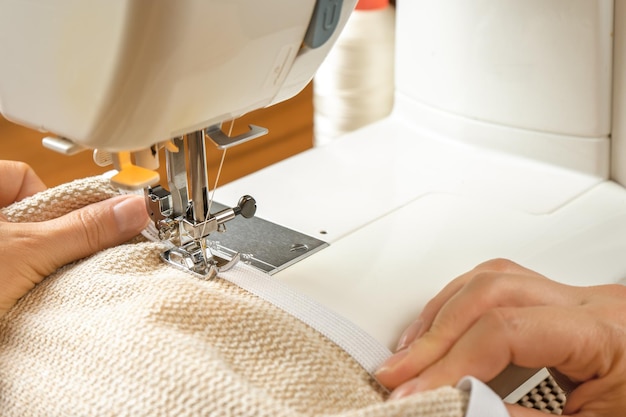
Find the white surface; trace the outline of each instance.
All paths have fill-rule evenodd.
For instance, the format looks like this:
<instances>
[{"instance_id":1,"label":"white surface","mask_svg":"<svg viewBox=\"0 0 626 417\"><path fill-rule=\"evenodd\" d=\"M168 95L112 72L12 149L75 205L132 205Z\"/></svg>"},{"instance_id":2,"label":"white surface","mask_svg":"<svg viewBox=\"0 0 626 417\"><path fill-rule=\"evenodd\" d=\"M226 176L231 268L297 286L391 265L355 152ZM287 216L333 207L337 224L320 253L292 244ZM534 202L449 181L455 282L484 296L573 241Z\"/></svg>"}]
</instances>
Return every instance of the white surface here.
<instances>
[{"instance_id":1,"label":"white surface","mask_svg":"<svg viewBox=\"0 0 626 417\"><path fill-rule=\"evenodd\" d=\"M507 257L561 282L580 285L620 282L626 277L626 190L608 180L610 158L624 161L623 155L610 155L613 30L613 2L609 0L525 0L465 0L400 0L398 5L395 110L389 118L220 189L217 199L232 199L249 192L259 203L258 215L331 242L330 246L274 276L349 319L393 350L401 331L414 320L426 302L453 278L489 258ZM621 79L618 75L615 93L622 94ZM614 113L621 124L626 116Z\"/></svg>"},{"instance_id":2,"label":"white surface","mask_svg":"<svg viewBox=\"0 0 626 417\"><path fill-rule=\"evenodd\" d=\"M396 107L391 117L222 188L216 199L232 200L247 192L256 197L260 216L331 242L331 246L276 275L281 279L357 323L391 348L402 330L414 319L426 301L455 276L494 256L510 258L562 282L581 285L616 282L626 277L626 190L606 180L609 172L613 2L606 0L513 1L489 0L468 3L462 0L400 0L397 15Z\"/></svg>"},{"instance_id":3,"label":"white surface","mask_svg":"<svg viewBox=\"0 0 626 417\"><path fill-rule=\"evenodd\" d=\"M607 177L609 172L609 134L611 130L611 116L613 48L613 0L560 0L548 2L540 0L485 0L468 2L461 0L446 0L440 1L417 0L398 2L396 73L396 113L406 121L458 141L508 152L597 176ZM622 114L613 119L617 127L626 116ZM613 167L620 166L614 157ZM615 40L619 46L622 38Z\"/></svg>"},{"instance_id":4,"label":"white surface","mask_svg":"<svg viewBox=\"0 0 626 417\"><path fill-rule=\"evenodd\" d=\"M471 145L497 150L544 162L556 166L603 178L608 178L610 165L611 140L606 136L592 137L583 137L521 129L495 123L490 123L445 112L412 100L401 92L396 92L396 116L421 129L436 132L438 136L442 136ZM618 159L626 159L626 156L614 155Z\"/></svg>"},{"instance_id":5,"label":"white surface","mask_svg":"<svg viewBox=\"0 0 626 417\"><path fill-rule=\"evenodd\" d=\"M323 147L313 150L221 188L216 194L216 200L231 201L246 192L257 198L259 216L322 238L317 231L328 230L329 247L281 272L276 276L359 325L389 347L393 348L400 333L417 315L425 303L450 280L481 262L494 257L507 257L560 281L582 285L619 281L626 273L626 191L616 184L532 161L428 137L410 131L398 121L388 119Z\"/></svg>"},{"instance_id":6,"label":"white surface","mask_svg":"<svg viewBox=\"0 0 626 417\"><path fill-rule=\"evenodd\" d=\"M444 193L469 196L532 213L542 214L554 211L598 182L602 179L508 154L469 146L417 128L397 117L390 117L346 136L326 146L314 149L277 164L254 175L221 188L216 195L216 200L229 201L242 193L251 193L258 201L258 216L267 218L330 242L334 242L403 205L431 193ZM323 229L327 234L319 235Z\"/></svg>"},{"instance_id":7,"label":"white surface","mask_svg":"<svg viewBox=\"0 0 626 417\"><path fill-rule=\"evenodd\" d=\"M587 137L606 136L610 131L613 7L613 0L471 0L405 0L398 3L397 88L417 101L441 110L473 119L531 130Z\"/></svg>"}]
</instances>

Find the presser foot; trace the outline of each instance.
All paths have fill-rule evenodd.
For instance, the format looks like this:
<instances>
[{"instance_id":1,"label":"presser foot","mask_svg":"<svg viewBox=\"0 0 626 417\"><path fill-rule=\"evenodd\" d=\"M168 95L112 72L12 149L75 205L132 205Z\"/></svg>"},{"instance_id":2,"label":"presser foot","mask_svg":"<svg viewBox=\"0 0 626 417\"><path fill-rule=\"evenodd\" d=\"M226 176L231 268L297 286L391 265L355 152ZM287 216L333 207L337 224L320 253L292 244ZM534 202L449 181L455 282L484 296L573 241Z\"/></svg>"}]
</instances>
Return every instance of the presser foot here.
<instances>
[{"instance_id":1,"label":"presser foot","mask_svg":"<svg viewBox=\"0 0 626 417\"><path fill-rule=\"evenodd\" d=\"M256 201L250 196L246 195L241 198L235 207L223 209L213 214L207 212L201 221L191 216L194 212L192 202L188 202L189 206L184 210L175 210L172 193L159 186L145 189L146 202L149 214L155 224L159 240L169 242L173 247L161 254L162 260L180 269L206 280L214 278L220 272L231 268L240 260L240 255L236 252L229 257L222 252L214 248L216 244L207 238L215 232L225 232L226 228L225 223L239 216L246 218L252 218L256 211Z\"/></svg>"},{"instance_id":2,"label":"presser foot","mask_svg":"<svg viewBox=\"0 0 626 417\"><path fill-rule=\"evenodd\" d=\"M239 262L240 258L239 253L235 253L230 259L220 256L212 252L209 246L201 245L198 241L192 241L180 247L175 247L166 251L161 254L161 258L167 263L192 274L204 280L209 280L214 278L221 272L229 270Z\"/></svg>"}]
</instances>

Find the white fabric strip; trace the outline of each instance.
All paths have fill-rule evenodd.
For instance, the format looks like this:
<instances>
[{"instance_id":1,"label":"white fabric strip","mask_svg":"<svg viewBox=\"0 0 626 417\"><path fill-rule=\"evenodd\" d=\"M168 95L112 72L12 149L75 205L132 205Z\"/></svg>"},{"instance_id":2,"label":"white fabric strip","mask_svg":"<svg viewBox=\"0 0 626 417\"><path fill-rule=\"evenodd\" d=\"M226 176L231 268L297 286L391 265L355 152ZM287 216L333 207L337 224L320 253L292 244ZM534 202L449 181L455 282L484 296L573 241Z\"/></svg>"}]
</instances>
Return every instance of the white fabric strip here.
<instances>
[{"instance_id":1,"label":"white fabric strip","mask_svg":"<svg viewBox=\"0 0 626 417\"><path fill-rule=\"evenodd\" d=\"M461 389L470 393L470 396L465 417L511 417L500 397L496 394L485 384L473 377L465 377L457 384L457 388Z\"/></svg>"}]
</instances>

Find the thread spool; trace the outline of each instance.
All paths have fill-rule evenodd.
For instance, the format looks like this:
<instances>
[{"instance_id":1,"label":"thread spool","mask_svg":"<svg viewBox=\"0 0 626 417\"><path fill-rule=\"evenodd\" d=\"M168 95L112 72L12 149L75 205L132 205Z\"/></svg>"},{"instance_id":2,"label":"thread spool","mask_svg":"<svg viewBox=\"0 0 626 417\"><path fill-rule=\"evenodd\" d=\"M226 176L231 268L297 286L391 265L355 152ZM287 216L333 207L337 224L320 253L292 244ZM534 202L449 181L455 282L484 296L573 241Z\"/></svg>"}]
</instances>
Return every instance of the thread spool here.
<instances>
[{"instance_id":1,"label":"thread spool","mask_svg":"<svg viewBox=\"0 0 626 417\"><path fill-rule=\"evenodd\" d=\"M314 77L314 124L315 146L323 145L342 135L387 116L393 107L394 78L395 8L389 4L389 0L360 0L346 24L336 43Z\"/></svg>"}]
</instances>

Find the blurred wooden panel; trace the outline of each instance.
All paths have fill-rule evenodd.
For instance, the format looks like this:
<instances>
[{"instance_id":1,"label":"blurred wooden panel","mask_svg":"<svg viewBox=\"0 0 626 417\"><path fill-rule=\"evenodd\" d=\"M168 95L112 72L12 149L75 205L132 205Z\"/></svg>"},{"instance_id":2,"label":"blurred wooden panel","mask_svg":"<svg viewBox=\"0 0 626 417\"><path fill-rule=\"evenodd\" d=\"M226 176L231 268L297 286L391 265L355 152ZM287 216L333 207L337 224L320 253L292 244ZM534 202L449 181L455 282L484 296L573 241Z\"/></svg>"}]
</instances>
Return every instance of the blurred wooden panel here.
<instances>
[{"instance_id":1,"label":"blurred wooden panel","mask_svg":"<svg viewBox=\"0 0 626 417\"><path fill-rule=\"evenodd\" d=\"M229 182L312 147L313 139L313 117L312 88L310 84L305 90L292 99L266 109L258 110L236 120L233 134L247 130L247 124L255 124L269 129L268 135L228 150L220 179L220 185ZM111 169L111 167L102 168L95 165L90 150L73 156L64 156L41 147L41 139L47 135L9 122L0 116L0 159L17 160L25 162L31 165L48 186L53 186L79 178L99 174ZM218 167L222 154L207 141L207 153L209 169L209 183L213 186ZM165 177L165 170L163 162L160 171L163 181ZM225 125L223 130L227 130L229 126Z\"/></svg>"}]
</instances>

